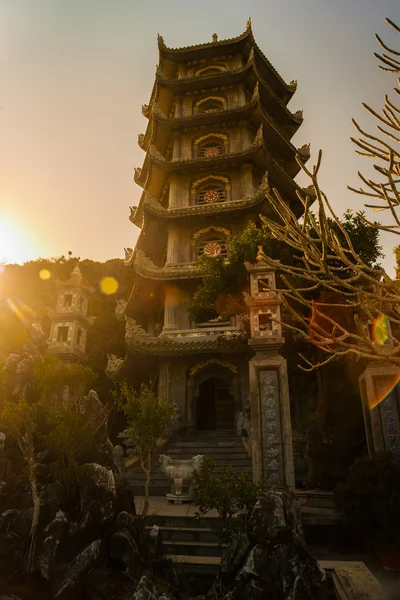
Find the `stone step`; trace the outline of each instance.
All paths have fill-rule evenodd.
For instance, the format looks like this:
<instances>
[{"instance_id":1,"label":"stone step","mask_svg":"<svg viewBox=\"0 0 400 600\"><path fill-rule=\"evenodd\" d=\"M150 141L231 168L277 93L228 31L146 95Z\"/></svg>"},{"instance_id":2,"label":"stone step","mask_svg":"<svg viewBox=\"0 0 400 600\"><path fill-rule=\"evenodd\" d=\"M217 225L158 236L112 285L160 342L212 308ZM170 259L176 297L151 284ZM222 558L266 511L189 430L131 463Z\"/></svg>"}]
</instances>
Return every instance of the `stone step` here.
<instances>
[{"instance_id":1,"label":"stone step","mask_svg":"<svg viewBox=\"0 0 400 600\"><path fill-rule=\"evenodd\" d=\"M160 526L160 531L162 536L163 542L169 541L174 542L196 542L194 543L203 542L212 542L217 543L218 539L209 527L187 527L165 526ZM147 525L146 528L148 531L152 529L152 525Z\"/></svg>"},{"instance_id":2,"label":"stone step","mask_svg":"<svg viewBox=\"0 0 400 600\"><path fill-rule=\"evenodd\" d=\"M163 541L164 550L166 554L201 556L207 556L220 557L224 549L218 542L181 541Z\"/></svg>"},{"instance_id":3,"label":"stone step","mask_svg":"<svg viewBox=\"0 0 400 600\"><path fill-rule=\"evenodd\" d=\"M195 446L184 446L180 447L174 446L170 446L164 454L173 455L185 455L193 457L198 454L207 455L214 455L218 456L222 451L222 453L234 456L244 456L250 460L250 458L242 447L232 446L229 447L221 445L216 447L208 445L204 445L203 447Z\"/></svg>"}]
</instances>

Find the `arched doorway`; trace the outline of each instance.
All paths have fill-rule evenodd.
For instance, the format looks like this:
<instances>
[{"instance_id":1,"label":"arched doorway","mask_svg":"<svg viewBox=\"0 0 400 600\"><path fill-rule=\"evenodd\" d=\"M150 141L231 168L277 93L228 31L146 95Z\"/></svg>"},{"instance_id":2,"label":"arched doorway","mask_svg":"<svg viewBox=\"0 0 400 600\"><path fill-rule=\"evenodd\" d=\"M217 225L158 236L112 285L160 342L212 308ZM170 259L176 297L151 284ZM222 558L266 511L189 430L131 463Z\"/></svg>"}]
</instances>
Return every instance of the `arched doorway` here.
<instances>
[{"instance_id":1,"label":"arched doorway","mask_svg":"<svg viewBox=\"0 0 400 600\"><path fill-rule=\"evenodd\" d=\"M196 401L196 430L203 430L230 429L234 428L235 411L234 408L234 399L228 382L221 378L217 377L209 377L199 384Z\"/></svg>"}]
</instances>

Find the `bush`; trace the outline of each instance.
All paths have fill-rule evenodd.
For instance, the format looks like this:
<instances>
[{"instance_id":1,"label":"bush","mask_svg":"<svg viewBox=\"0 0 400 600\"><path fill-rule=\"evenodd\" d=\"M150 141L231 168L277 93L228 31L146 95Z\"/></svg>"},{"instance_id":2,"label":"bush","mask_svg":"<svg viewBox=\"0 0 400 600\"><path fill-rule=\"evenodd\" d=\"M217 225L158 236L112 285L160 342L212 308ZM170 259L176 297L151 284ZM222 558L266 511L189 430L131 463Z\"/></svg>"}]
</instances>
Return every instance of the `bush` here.
<instances>
[{"instance_id":1,"label":"bush","mask_svg":"<svg viewBox=\"0 0 400 600\"><path fill-rule=\"evenodd\" d=\"M336 490L336 495L338 506L346 518L347 525L352 534L368 544L373 543L375 547L382 546L395 545L400 549L400 466L399 458L391 453L382 453L370 458L364 457L356 460L350 469L346 482L338 486Z\"/></svg>"},{"instance_id":2,"label":"bush","mask_svg":"<svg viewBox=\"0 0 400 600\"><path fill-rule=\"evenodd\" d=\"M198 518L214 508L218 513L217 523L211 528L219 540L220 544L229 542L233 535L243 532L246 527L248 515L255 503L258 496L267 490L266 480L261 480L257 483L248 481L246 474L235 472L231 466L224 467L217 469L215 461L206 459L199 470L194 473L193 480L193 491L194 501L199 507L199 512L195 513Z\"/></svg>"}]
</instances>

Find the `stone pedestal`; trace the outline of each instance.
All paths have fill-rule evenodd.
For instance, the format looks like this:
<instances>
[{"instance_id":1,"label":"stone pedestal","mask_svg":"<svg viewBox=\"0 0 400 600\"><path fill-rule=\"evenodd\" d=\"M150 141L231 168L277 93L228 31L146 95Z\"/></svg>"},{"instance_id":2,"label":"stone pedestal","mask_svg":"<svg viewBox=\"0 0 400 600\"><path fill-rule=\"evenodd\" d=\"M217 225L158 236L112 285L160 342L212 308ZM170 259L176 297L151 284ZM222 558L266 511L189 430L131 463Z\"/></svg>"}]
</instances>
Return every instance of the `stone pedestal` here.
<instances>
[{"instance_id":1,"label":"stone pedestal","mask_svg":"<svg viewBox=\"0 0 400 600\"><path fill-rule=\"evenodd\" d=\"M368 450L370 456L380 451L387 450L400 455L400 387L398 383L400 376L400 370L391 364L383 364L379 362L370 362L359 379Z\"/></svg>"},{"instance_id":2,"label":"stone pedestal","mask_svg":"<svg viewBox=\"0 0 400 600\"><path fill-rule=\"evenodd\" d=\"M251 295L246 299L250 312L250 322L251 336L249 344L255 352L255 356L249 362L251 433L253 472L254 482L264 476L270 485L294 491L295 485L288 381L286 360L278 353L284 341L281 334L280 315L280 301L275 291L275 272L263 261L260 251L257 265L246 265L250 276Z\"/></svg>"},{"instance_id":3,"label":"stone pedestal","mask_svg":"<svg viewBox=\"0 0 400 600\"><path fill-rule=\"evenodd\" d=\"M294 491L295 485L290 412L286 359L278 355L272 356L267 352L263 357L258 349L255 358L251 359L249 363L250 392L251 432L253 470L253 477L256 482L263 475L269 484Z\"/></svg>"}]
</instances>

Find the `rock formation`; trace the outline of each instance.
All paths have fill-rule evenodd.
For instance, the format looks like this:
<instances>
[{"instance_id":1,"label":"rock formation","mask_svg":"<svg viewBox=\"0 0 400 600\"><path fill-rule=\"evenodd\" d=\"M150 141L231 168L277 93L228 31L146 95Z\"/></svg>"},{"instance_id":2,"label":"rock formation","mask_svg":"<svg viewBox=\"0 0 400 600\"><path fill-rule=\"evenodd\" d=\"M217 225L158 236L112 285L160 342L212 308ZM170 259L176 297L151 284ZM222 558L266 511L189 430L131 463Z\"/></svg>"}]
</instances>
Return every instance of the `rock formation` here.
<instances>
[{"instance_id":1,"label":"rock formation","mask_svg":"<svg viewBox=\"0 0 400 600\"><path fill-rule=\"evenodd\" d=\"M257 501L249 518L246 532L234 539L222 558L219 573L206 598L210 600L305 600L315 597L322 582L325 578L325 573L306 547L302 531L300 509L296 499L289 493L272 489Z\"/></svg>"}]
</instances>

